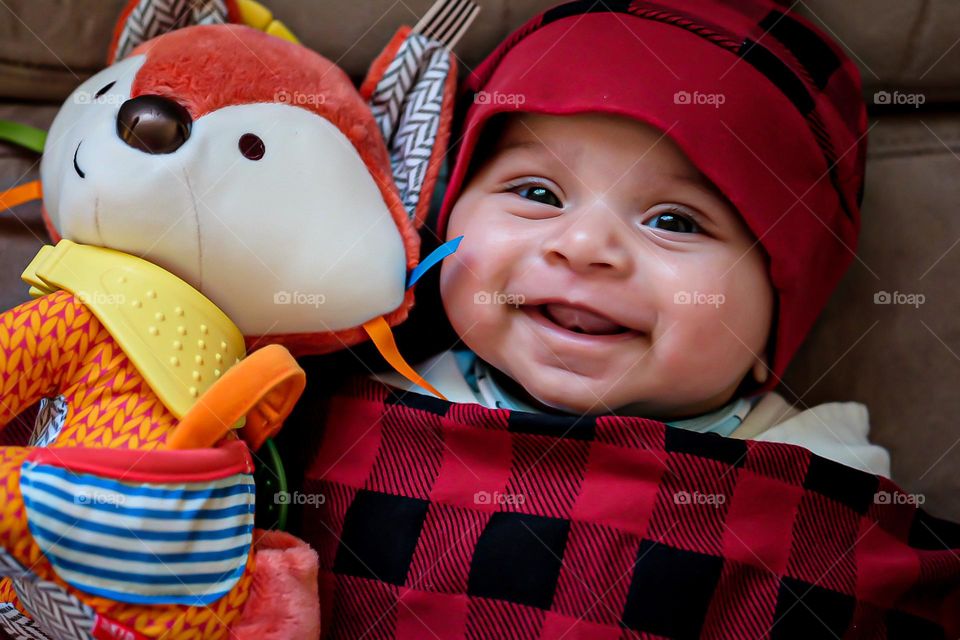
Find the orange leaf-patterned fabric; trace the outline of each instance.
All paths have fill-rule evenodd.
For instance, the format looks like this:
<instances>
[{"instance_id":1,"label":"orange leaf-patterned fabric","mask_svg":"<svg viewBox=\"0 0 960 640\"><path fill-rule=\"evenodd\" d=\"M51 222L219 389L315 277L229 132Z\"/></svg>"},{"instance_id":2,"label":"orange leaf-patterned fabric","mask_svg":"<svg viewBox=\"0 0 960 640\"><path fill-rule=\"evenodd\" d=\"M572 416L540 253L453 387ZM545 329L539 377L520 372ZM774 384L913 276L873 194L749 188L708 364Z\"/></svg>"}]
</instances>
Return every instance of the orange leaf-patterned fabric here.
<instances>
[{"instance_id":1,"label":"orange leaf-patterned fabric","mask_svg":"<svg viewBox=\"0 0 960 640\"><path fill-rule=\"evenodd\" d=\"M157 397L111 335L75 295L60 290L19 306L0 315L0 430L41 399L57 399L61 410L50 412L57 428L42 435L49 450L65 447L128 449L148 452L160 449L178 421ZM227 595L207 606L167 605L142 605L118 602L84 593L60 579L32 536L20 488L21 468L34 447L0 447L0 575L14 575L18 566L27 581L0 580L0 606L8 609L0 618L0 627L19 616L25 624L33 624L20 596L26 597L25 585L34 585L31 598L37 598L36 584L55 590L91 609L97 619L130 631L130 637L211 640L228 638L230 625L239 617L249 593L254 555L249 556L244 574Z\"/></svg>"}]
</instances>

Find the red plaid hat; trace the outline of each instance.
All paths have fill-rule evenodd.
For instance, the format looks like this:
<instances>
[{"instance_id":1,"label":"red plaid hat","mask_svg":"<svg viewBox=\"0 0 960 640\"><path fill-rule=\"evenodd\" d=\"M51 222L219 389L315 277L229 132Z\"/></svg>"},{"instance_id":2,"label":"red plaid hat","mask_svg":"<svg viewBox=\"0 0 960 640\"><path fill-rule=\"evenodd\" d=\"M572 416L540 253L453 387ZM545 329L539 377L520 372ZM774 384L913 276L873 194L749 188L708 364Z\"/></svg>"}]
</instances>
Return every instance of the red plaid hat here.
<instances>
[{"instance_id":1,"label":"red plaid hat","mask_svg":"<svg viewBox=\"0 0 960 640\"><path fill-rule=\"evenodd\" d=\"M532 19L501 44L467 79L467 90L475 95L462 124L463 135L437 227L443 235L448 215L461 190L484 124L495 114L522 112L561 114L601 112L630 117L663 129L734 205L769 256L769 274L778 299L777 318L771 335L769 359L773 374L759 391L772 390L854 257L859 228L866 146L866 115L857 68L833 41L773 0L674 0L662 3L634 0L581 1L560 5Z\"/></svg>"}]
</instances>

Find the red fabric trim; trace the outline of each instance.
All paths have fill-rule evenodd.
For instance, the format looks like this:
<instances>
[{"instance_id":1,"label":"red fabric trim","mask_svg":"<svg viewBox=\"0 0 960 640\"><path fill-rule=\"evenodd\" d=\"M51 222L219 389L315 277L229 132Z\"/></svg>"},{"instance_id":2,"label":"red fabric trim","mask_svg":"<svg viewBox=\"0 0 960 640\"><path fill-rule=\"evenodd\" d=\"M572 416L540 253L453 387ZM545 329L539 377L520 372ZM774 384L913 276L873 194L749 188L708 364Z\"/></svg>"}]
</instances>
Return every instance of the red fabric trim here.
<instances>
[{"instance_id":1,"label":"red fabric trim","mask_svg":"<svg viewBox=\"0 0 960 640\"><path fill-rule=\"evenodd\" d=\"M94 627L92 631L92 636L97 640L149 640L147 637L128 627L112 620L99 613L96 615Z\"/></svg>"},{"instance_id":2,"label":"red fabric trim","mask_svg":"<svg viewBox=\"0 0 960 640\"><path fill-rule=\"evenodd\" d=\"M119 480L138 482L195 482L216 480L239 473L253 473L253 463L246 446L242 442L234 441L217 448L173 451L160 449L152 451L74 447L44 447L33 450L27 457L28 461L55 466L73 471L90 473Z\"/></svg>"},{"instance_id":3,"label":"red fabric trim","mask_svg":"<svg viewBox=\"0 0 960 640\"><path fill-rule=\"evenodd\" d=\"M242 24L241 13L237 4L236 0L225 0L227 11L227 19L229 23L233 23Z\"/></svg>"},{"instance_id":4,"label":"red fabric trim","mask_svg":"<svg viewBox=\"0 0 960 640\"><path fill-rule=\"evenodd\" d=\"M411 30L409 26L401 26L393 36L390 41L373 62L372 62L367 74L359 90L360 94L364 101L369 101L377 85L384 74L388 66L392 63L404 41L405 41Z\"/></svg>"}]
</instances>

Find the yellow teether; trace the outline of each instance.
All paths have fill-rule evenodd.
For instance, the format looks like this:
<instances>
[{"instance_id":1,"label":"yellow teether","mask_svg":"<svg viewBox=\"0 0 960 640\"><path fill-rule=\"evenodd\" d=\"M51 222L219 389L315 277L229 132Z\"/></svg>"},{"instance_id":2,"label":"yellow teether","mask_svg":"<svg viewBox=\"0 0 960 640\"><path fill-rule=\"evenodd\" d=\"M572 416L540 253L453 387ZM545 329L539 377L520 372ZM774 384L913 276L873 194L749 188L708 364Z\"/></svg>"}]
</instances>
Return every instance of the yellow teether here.
<instances>
[{"instance_id":1,"label":"yellow teether","mask_svg":"<svg viewBox=\"0 0 960 640\"><path fill-rule=\"evenodd\" d=\"M244 339L240 331L216 305L187 283L158 266L137 257L110 249L78 244L62 239L56 246L44 246L21 276L31 287L31 295L44 295L60 289L69 291L94 313L164 404L178 418L182 417L205 391L245 355Z\"/></svg>"}]
</instances>

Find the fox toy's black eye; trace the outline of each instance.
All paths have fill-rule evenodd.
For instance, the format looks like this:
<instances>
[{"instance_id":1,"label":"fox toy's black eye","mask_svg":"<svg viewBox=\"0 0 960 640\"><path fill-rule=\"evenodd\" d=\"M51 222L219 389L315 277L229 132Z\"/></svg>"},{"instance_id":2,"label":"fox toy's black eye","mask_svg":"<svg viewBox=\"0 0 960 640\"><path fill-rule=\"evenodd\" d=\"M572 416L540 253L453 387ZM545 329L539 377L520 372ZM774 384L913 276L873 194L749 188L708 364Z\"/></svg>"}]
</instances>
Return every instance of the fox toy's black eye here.
<instances>
[{"instance_id":1,"label":"fox toy's black eye","mask_svg":"<svg viewBox=\"0 0 960 640\"><path fill-rule=\"evenodd\" d=\"M115 81L112 81L98 90L94 97L96 99L101 97L107 92L115 85Z\"/></svg>"},{"instance_id":2,"label":"fox toy's black eye","mask_svg":"<svg viewBox=\"0 0 960 640\"><path fill-rule=\"evenodd\" d=\"M262 159L265 153L265 145L261 138L251 133L248 133L241 136L239 140L239 148L242 155L247 159L255 161Z\"/></svg>"}]
</instances>

